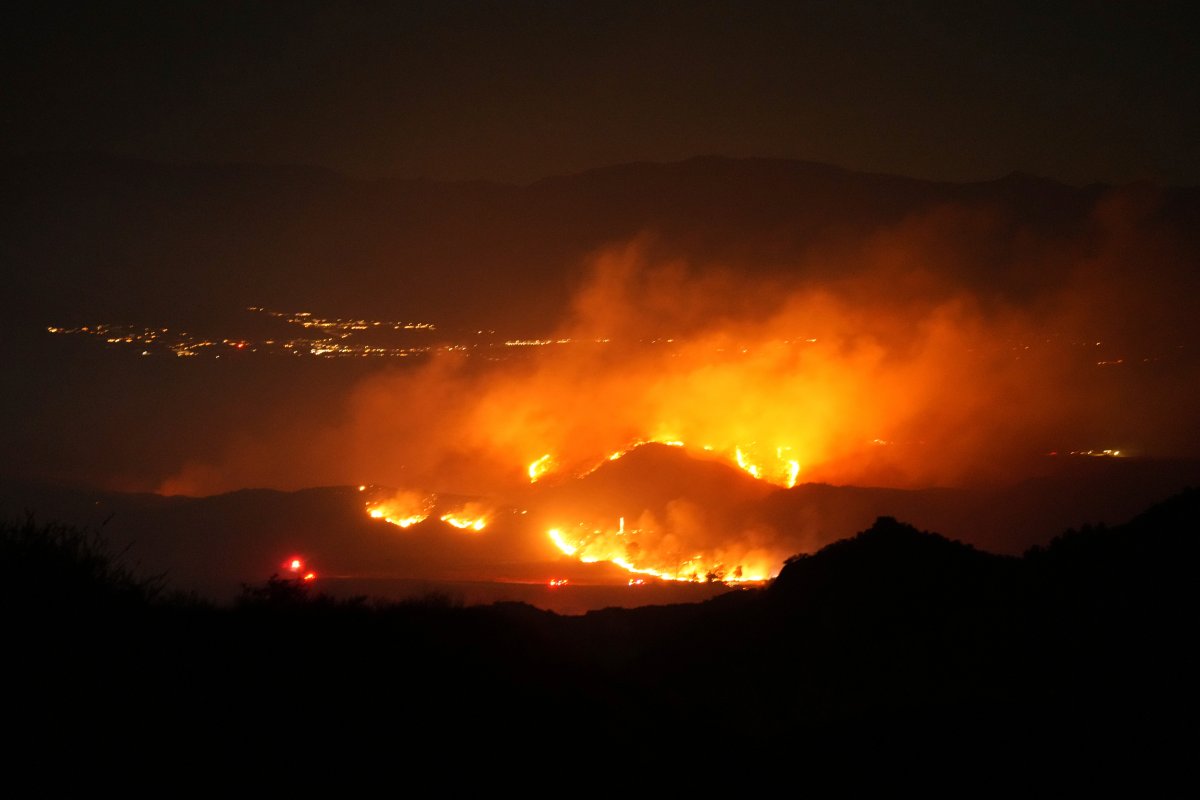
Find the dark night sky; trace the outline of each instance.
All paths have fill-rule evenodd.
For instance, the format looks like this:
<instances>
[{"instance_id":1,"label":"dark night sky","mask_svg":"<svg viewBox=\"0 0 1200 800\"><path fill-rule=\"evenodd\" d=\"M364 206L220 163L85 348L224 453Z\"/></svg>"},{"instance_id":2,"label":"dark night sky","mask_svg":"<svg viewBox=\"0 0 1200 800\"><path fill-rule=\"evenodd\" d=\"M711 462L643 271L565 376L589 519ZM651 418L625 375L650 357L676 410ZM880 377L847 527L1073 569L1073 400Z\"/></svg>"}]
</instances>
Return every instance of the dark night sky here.
<instances>
[{"instance_id":1,"label":"dark night sky","mask_svg":"<svg viewBox=\"0 0 1200 800\"><path fill-rule=\"evenodd\" d=\"M358 175L525 181L617 162L680 159L700 154L789 157L937 179L981 179L1021 170L1076 183L1152 178L1174 184L1200 184L1200 44L1184 3L801 3L491 2L315 3L204 2L65 4L34 3L4 10L2 155L49 149L94 150L166 160L308 163Z\"/></svg>"}]
</instances>

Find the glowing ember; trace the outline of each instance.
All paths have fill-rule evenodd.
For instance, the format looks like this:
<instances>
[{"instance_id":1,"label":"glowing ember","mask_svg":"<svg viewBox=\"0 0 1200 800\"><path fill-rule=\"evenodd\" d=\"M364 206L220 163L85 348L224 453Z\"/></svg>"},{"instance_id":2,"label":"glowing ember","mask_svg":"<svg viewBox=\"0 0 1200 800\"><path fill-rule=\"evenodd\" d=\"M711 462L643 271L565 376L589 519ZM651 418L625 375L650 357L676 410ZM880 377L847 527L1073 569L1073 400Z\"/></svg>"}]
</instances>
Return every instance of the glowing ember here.
<instances>
[{"instance_id":1,"label":"glowing ember","mask_svg":"<svg viewBox=\"0 0 1200 800\"><path fill-rule=\"evenodd\" d=\"M307 572L302 579L305 582L313 582L316 578L316 572Z\"/></svg>"},{"instance_id":2,"label":"glowing ember","mask_svg":"<svg viewBox=\"0 0 1200 800\"><path fill-rule=\"evenodd\" d=\"M569 583L568 579L550 579L547 584L549 588L557 588L568 584Z\"/></svg>"}]
</instances>

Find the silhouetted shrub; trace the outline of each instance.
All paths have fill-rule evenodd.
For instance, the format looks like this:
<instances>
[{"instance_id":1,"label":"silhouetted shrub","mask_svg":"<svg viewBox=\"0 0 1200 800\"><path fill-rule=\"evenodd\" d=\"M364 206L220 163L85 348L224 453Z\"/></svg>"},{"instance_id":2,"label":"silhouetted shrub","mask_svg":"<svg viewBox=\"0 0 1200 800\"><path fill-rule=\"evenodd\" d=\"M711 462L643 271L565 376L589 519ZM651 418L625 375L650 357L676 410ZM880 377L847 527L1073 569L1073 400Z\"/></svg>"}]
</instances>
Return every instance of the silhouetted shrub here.
<instances>
[{"instance_id":1,"label":"silhouetted shrub","mask_svg":"<svg viewBox=\"0 0 1200 800\"><path fill-rule=\"evenodd\" d=\"M122 562L122 554L114 554L97 531L52 523L39 524L29 517L22 523L0 522L0 597L6 607L25 607L46 610L67 607L94 609L118 605L148 604L163 594L162 576L140 578Z\"/></svg>"}]
</instances>

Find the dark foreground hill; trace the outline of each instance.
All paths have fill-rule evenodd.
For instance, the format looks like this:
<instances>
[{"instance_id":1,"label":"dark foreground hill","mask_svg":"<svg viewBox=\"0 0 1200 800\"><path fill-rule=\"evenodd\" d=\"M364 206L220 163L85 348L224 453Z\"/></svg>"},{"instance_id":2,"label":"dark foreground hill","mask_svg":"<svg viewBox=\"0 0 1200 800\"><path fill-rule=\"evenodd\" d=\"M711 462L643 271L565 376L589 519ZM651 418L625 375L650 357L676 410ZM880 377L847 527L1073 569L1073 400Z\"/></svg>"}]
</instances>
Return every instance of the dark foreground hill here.
<instances>
[{"instance_id":1,"label":"dark foreground hill","mask_svg":"<svg viewBox=\"0 0 1200 800\"><path fill-rule=\"evenodd\" d=\"M1188 743L1173 733L1192 718L1194 594L1200 491L1189 490L1117 527L1071 531L1019 558L993 555L884 517L856 536L790 561L770 588L734 592L700 604L599 611L566 618L518 604L460 608L437 598L387 605L309 595L303 586L279 580L249 588L233 608L173 596L122 571L95 543L68 529L8 526L2 539L0 596L5 634L5 727L41 755L112 751L125 758L223 762L230 758L362 759L377 769L384 754L411 766L426 756L527 766L539 774L554 762L602 772L685 764L725 776L827 768L833 759L945 770L973 766L980 780L1041 768L1136 772L1154 780L1182 773Z\"/></svg>"},{"instance_id":2,"label":"dark foreground hill","mask_svg":"<svg viewBox=\"0 0 1200 800\"><path fill-rule=\"evenodd\" d=\"M671 504L681 499L703 511L711 531L756 529L759 542L780 556L814 550L870 526L876 517L891 516L990 552L1015 555L1083 522L1115 524L1186 486L1200 484L1200 460L1086 459L1052 463L1059 471L1010 486L994 488L897 489L807 484L780 490L724 464L693 458L682 449L648 444L578 480L535 486L522 501L530 515L511 514L501 501L483 498L498 511L482 535L467 535L433 518L404 531L364 514L364 495L354 487L325 487L296 491L246 490L207 497L168 497L0 480L0 519L34 517L102 530L109 547L126 553L126 561L144 574L164 574L171 586L221 602L235 598L241 584L262 581L292 555L303 555L324 579L337 580L348 588L323 587L334 594L366 592L394 599L425 591L428 581L513 581L543 585L549 577L569 578L573 586L594 583L625 584L625 573L566 559L546 540L545 527L568 519L611 525L627 514L631 523L644 510L666 520ZM558 610L569 591L533 603ZM490 599L528 599L529 593L501 593L502 583ZM462 498L442 497L443 510L453 510ZM697 538L694 547L719 544ZM360 585L368 576L379 581ZM581 610L600 607L589 602Z\"/></svg>"}]
</instances>

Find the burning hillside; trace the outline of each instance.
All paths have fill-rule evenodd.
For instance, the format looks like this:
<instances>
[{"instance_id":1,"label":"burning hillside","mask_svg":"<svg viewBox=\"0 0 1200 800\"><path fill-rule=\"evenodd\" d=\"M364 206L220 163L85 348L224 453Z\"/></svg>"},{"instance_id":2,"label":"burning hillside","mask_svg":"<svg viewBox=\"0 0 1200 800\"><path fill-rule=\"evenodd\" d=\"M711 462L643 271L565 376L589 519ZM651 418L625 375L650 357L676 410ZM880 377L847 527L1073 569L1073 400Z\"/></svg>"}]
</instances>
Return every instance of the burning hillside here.
<instances>
[{"instance_id":1,"label":"burning hillside","mask_svg":"<svg viewBox=\"0 0 1200 800\"><path fill-rule=\"evenodd\" d=\"M664 256L650 239L600 251L553 337L521 340L522 357L492 361L447 348L418 365L378 372L355 385L344 409L304 431L232 449L223 465L186 470L168 484L173 490L201 491L248 483L348 483L363 480L410 488L370 507L369 514L405 529L434 519L465 534L488 538L495 507L527 510L520 529L560 554L669 579L758 579L775 574L784 558L812 544L742 512L745 497L813 483L904 488L1008 485L1046 472L1047 453L1100 452L1161 456L1193 453L1197 436L1190 416L1178 412L1198 399L1188 323L1182 322L1171 284L1138 283L1134 266L1146 252L1170 266L1181 253L1148 212L1128 197L1099 204L1088 243L1028 237L1011 244L1007 290L963 279L975 263L997 263L997 229L984 212L934 212L879 231L851 252L812 254L794 270L740 272L730 267L701 266ZM741 477L737 484L680 485L670 469L646 470L637 482L623 482L625 497L604 496L610 469L661 459L668 450ZM435 509L428 498L442 492L487 499L488 506ZM1013 277L1035 273L1041 264L1058 279L1014 294ZM1160 414L1138 413L1149 401Z\"/></svg>"}]
</instances>

